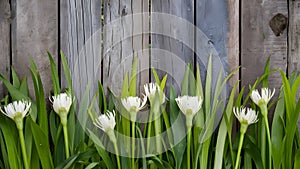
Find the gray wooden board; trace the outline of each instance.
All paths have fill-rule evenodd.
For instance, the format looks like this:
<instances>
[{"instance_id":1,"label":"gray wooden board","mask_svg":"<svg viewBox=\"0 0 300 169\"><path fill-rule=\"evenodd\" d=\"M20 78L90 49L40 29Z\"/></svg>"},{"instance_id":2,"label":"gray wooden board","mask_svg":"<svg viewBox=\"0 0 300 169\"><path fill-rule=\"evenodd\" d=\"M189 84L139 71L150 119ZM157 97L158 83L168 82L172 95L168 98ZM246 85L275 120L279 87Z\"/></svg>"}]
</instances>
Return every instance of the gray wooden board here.
<instances>
[{"instance_id":1,"label":"gray wooden board","mask_svg":"<svg viewBox=\"0 0 300 169\"><path fill-rule=\"evenodd\" d=\"M239 17L240 19L239 10L239 0L228 0L227 2L228 6L228 10L227 8L228 14L228 26L227 41L228 59L228 63L230 72L239 66L239 44L240 40L239 33L240 29L239 24ZM230 80L230 85L233 86L239 79L239 72L238 70Z\"/></svg>"},{"instance_id":2,"label":"gray wooden board","mask_svg":"<svg viewBox=\"0 0 300 169\"><path fill-rule=\"evenodd\" d=\"M147 50L149 42L148 33L149 26L148 17L145 15L141 15L142 12L148 12L149 1L135 1L127 0L125 1L105 1L104 11L105 15L104 17L105 23L103 30L104 34L103 69L103 84L105 89L110 88L118 97L121 93L122 82L119 81L124 79L125 72L128 72L130 76L137 76L137 94L143 92L142 85L149 81L148 73L149 61L149 50ZM138 56L138 75L130 75L133 59L132 58Z\"/></svg>"},{"instance_id":3,"label":"gray wooden board","mask_svg":"<svg viewBox=\"0 0 300 169\"><path fill-rule=\"evenodd\" d=\"M296 0L292 1L289 1L289 31L289 43L288 62L288 73L291 74L296 71L297 72L299 73L300 71L300 0Z\"/></svg>"},{"instance_id":4,"label":"gray wooden board","mask_svg":"<svg viewBox=\"0 0 300 169\"><path fill-rule=\"evenodd\" d=\"M289 38L288 37L289 42L288 51L288 74L290 75L294 72L300 73L300 0L295 0L293 1L289 1L289 28L288 32ZM300 96L300 89L298 89L297 97L299 100ZM300 117L298 123L298 127L300 130Z\"/></svg>"},{"instance_id":5,"label":"gray wooden board","mask_svg":"<svg viewBox=\"0 0 300 169\"><path fill-rule=\"evenodd\" d=\"M210 0L204 0L200 1L197 1L196 6L196 24L199 29L207 36L210 41L206 43L209 43L215 48L218 53L219 56L226 71L228 71L228 67L227 44L228 23L228 19L227 0L212 1Z\"/></svg>"},{"instance_id":6,"label":"gray wooden board","mask_svg":"<svg viewBox=\"0 0 300 169\"><path fill-rule=\"evenodd\" d=\"M55 56L54 59L56 63L57 61L58 35L58 29L57 31L58 22L57 17L58 19L57 1L39 0L40 1L32 0L28 0L20 1L12 0L11 2L13 14L12 12L11 38L12 44L12 65L15 69L17 73L21 78L25 76L30 76L28 68L30 65L30 59L33 59L37 65L41 76L44 87L46 97L49 96L49 93L52 88L51 75L49 60L46 52L47 50ZM29 92L32 97L33 95L33 85L31 80L29 80Z\"/></svg>"},{"instance_id":7,"label":"gray wooden board","mask_svg":"<svg viewBox=\"0 0 300 169\"><path fill-rule=\"evenodd\" d=\"M269 22L272 17L278 13L282 13L287 15L287 5L286 1L276 0L278 1L264 1L261 3L254 1L242 1L242 35L241 39L242 43L241 49L242 55L241 59L242 65L242 84L247 86L255 81L263 72L266 60L271 55L271 68L280 68L285 72L287 63L286 59L287 53L287 31L284 31L283 34L278 37L274 35L269 25ZM270 88L274 87L278 89L281 85L280 81L280 77L277 73L277 75L271 75L270 80Z\"/></svg>"},{"instance_id":8,"label":"gray wooden board","mask_svg":"<svg viewBox=\"0 0 300 169\"><path fill-rule=\"evenodd\" d=\"M169 31L169 35L157 34L151 34L151 66L157 69L161 79L167 72L168 75L167 86L174 85L176 91L179 92L184 73L186 66L189 62L194 62L193 44L194 40L194 30L190 30L184 29L184 25L178 25L178 22L175 20L171 22L164 20L169 17L158 17L157 18L155 14L151 14L151 31L160 32ZM184 19L193 24L194 22L194 1L190 0L180 1L182 0L172 0L168 1L162 0L151 0L151 12L170 14L179 17L178 19ZM190 48L180 39L176 39L176 36L187 32L186 36L190 37L187 43L190 43ZM168 88L170 87L166 87L168 96ZM154 81L153 76L151 81Z\"/></svg>"},{"instance_id":9,"label":"gray wooden board","mask_svg":"<svg viewBox=\"0 0 300 169\"><path fill-rule=\"evenodd\" d=\"M70 67L71 74L73 82L73 88L75 92L77 97L80 99L88 84L92 85L91 86L91 97L97 88L97 81L101 79L101 53L102 49L101 44L101 38L102 34L101 29L101 20L102 0L93 0L83 1L77 0L75 1L60 1L60 6L61 10L60 17L60 48L65 54ZM67 87L63 71L62 69L62 86Z\"/></svg>"},{"instance_id":10,"label":"gray wooden board","mask_svg":"<svg viewBox=\"0 0 300 169\"><path fill-rule=\"evenodd\" d=\"M287 1L283 0L265 0L263 1L242 1L242 11L241 15L242 19L241 35L242 33L241 42L241 64L242 68L241 75L241 79L242 85L247 87L255 82L263 73L265 64L268 56L271 56L271 60L270 64L272 69L280 69L286 72L287 64L287 32L286 28L282 30L283 32L277 37L270 26L270 20L279 13L287 17L288 12L287 5ZM279 89L281 86L281 78L279 73L276 73L269 76L269 88L276 88L276 94L278 97ZM270 113L270 117L273 115Z\"/></svg>"},{"instance_id":11,"label":"gray wooden board","mask_svg":"<svg viewBox=\"0 0 300 169\"><path fill-rule=\"evenodd\" d=\"M0 0L0 46L0 63L1 61L0 73L5 77L9 79L10 59L10 30L11 14L9 0ZM3 97L5 93L5 88L1 81L0 83L0 97Z\"/></svg>"}]
</instances>

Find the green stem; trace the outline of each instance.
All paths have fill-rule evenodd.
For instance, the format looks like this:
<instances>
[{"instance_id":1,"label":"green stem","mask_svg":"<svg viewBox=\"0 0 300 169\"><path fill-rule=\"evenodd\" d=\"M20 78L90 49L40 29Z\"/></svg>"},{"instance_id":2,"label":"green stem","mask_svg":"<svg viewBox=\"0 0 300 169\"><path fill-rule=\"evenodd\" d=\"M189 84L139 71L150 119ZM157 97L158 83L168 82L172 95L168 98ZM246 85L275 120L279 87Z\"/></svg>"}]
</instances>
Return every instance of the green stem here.
<instances>
[{"instance_id":1,"label":"green stem","mask_svg":"<svg viewBox=\"0 0 300 169\"><path fill-rule=\"evenodd\" d=\"M26 150L24 138L23 131L24 130L20 130L19 128L19 136L22 152L24 165L25 169L29 169L29 167L28 163Z\"/></svg>"},{"instance_id":2,"label":"green stem","mask_svg":"<svg viewBox=\"0 0 300 169\"><path fill-rule=\"evenodd\" d=\"M268 121L268 117L266 116L264 116L264 119L266 128L268 141L269 153L269 169L273 168L272 167L272 146L271 142L270 133Z\"/></svg>"},{"instance_id":3,"label":"green stem","mask_svg":"<svg viewBox=\"0 0 300 169\"><path fill-rule=\"evenodd\" d=\"M188 127L187 130L188 134L187 132L187 169L190 169L191 162L190 161L190 153L191 155L190 150L191 145L190 147L191 143L191 127Z\"/></svg>"},{"instance_id":4,"label":"green stem","mask_svg":"<svg viewBox=\"0 0 300 169\"><path fill-rule=\"evenodd\" d=\"M191 143L191 127L192 129L193 116L191 115L186 115L186 119L187 135L187 169L190 169L191 162L190 161L190 155L191 153L190 154L191 149L190 151Z\"/></svg>"},{"instance_id":5,"label":"green stem","mask_svg":"<svg viewBox=\"0 0 300 169\"><path fill-rule=\"evenodd\" d=\"M116 142L112 143L114 144L114 146L116 153L116 157L117 161L118 169L121 169L121 167L119 155L117 144Z\"/></svg>"},{"instance_id":6,"label":"green stem","mask_svg":"<svg viewBox=\"0 0 300 169\"><path fill-rule=\"evenodd\" d=\"M135 167L135 123L136 122L132 121L132 151L131 149L132 154L131 161L132 159L131 164L131 168L134 169Z\"/></svg>"},{"instance_id":7,"label":"green stem","mask_svg":"<svg viewBox=\"0 0 300 169\"><path fill-rule=\"evenodd\" d=\"M119 155L119 151L118 149L116 137L113 130L109 130L108 129L107 134L112 142L116 153L116 156L118 169L121 169L121 165Z\"/></svg>"},{"instance_id":8,"label":"green stem","mask_svg":"<svg viewBox=\"0 0 300 169\"><path fill-rule=\"evenodd\" d=\"M151 134L152 124L152 120L153 112L150 108L149 122L148 120L147 131L147 153L151 153L149 152L150 150L150 140Z\"/></svg>"},{"instance_id":9,"label":"green stem","mask_svg":"<svg viewBox=\"0 0 300 169\"><path fill-rule=\"evenodd\" d=\"M63 129L64 137L65 145L66 159L68 159L70 155L69 156L69 152L68 137L68 132L67 125L63 125Z\"/></svg>"},{"instance_id":10,"label":"green stem","mask_svg":"<svg viewBox=\"0 0 300 169\"><path fill-rule=\"evenodd\" d=\"M262 121L261 132L261 155L264 168L266 167L266 136L265 123L266 122Z\"/></svg>"},{"instance_id":11,"label":"green stem","mask_svg":"<svg viewBox=\"0 0 300 169\"><path fill-rule=\"evenodd\" d=\"M159 155L162 151L161 149L162 149L160 142L160 138L159 134L161 133L161 125L160 118L158 118L154 120L155 135L156 143L156 151ZM159 116L158 115L158 112L155 112L154 118L155 117ZM161 155L160 158L161 160Z\"/></svg>"},{"instance_id":12,"label":"green stem","mask_svg":"<svg viewBox=\"0 0 300 169\"><path fill-rule=\"evenodd\" d=\"M240 157L242 147L244 138L244 135L247 129L248 125L246 124L241 123L240 133L241 132L239 143L238 151L236 160L235 167L234 169L238 169Z\"/></svg>"}]
</instances>

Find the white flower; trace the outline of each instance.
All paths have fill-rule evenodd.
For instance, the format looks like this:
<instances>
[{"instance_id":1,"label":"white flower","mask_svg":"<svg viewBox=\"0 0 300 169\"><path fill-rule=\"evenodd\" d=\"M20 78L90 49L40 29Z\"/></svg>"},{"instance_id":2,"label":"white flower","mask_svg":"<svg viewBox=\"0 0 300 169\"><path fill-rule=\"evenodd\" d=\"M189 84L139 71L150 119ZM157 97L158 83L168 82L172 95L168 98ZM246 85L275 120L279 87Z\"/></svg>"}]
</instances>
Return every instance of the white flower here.
<instances>
[{"instance_id":1,"label":"white flower","mask_svg":"<svg viewBox=\"0 0 300 169\"><path fill-rule=\"evenodd\" d=\"M137 112L141 110L145 105L147 100L147 96L145 96L144 95L143 100L141 98L137 97L129 96L130 97L122 98L121 101L125 109L129 112Z\"/></svg>"},{"instance_id":2,"label":"white flower","mask_svg":"<svg viewBox=\"0 0 300 169\"><path fill-rule=\"evenodd\" d=\"M234 106L233 111L236 117L239 121L240 123L249 125L250 124L256 123L259 120L257 119L258 115L257 114L253 109L249 108L239 107L241 108L235 107Z\"/></svg>"},{"instance_id":3,"label":"white flower","mask_svg":"<svg viewBox=\"0 0 300 169\"><path fill-rule=\"evenodd\" d=\"M150 101L155 97L155 93L158 92L160 95L160 100L161 104L165 102L165 96L163 92L161 92L160 87L155 83L148 83L150 84L145 84L144 87L145 93L147 97L148 97Z\"/></svg>"},{"instance_id":4,"label":"white flower","mask_svg":"<svg viewBox=\"0 0 300 169\"><path fill-rule=\"evenodd\" d=\"M178 106L184 115L185 113L186 117L187 115L191 115L194 116L201 108L203 99L199 96L190 96L184 95L186 96L181 96L176 98L175 100L176 100Z\"/></svg>"},{"instance_id":5,"label":"white flower","mask_svg":"<svg viewBox=\"0 0 300 169\"><path fill-rule=\"evenodd\" d=\"M31 106L31 103L26 101L15 101L11 103L4 107L4 111L1 109L0 109L3 114L14 120L15 120L16 117L22 117L22 119L26 116Z\"/></svg>"},{"instance_id":6,"label":"white flower","mask_svg":"<svg viewBox=\"0 0 300 169\"><path fill-rule=\"evenodd\" d=\"M267 105L270 100L273 96L275 92L275 89L273 89L273 93L270 89L266 88L262 88L261 91L261 96L259 92L259 91L255 89L255 90L252 91L251 96L252 101L259 106L264 104Z\"/></svg>"},{"instance_id":7,"label":"white flower","mask_svg":"<svg viewBox=\"0 0 300 169\"><path fill-rule=\"evenodd\" d=\"M72 104L72 99L69 95L65 93L62 93L56 96L52 96L53 101L49 100L53 103L53 108L56 113L59 114L60 114L61 111L63 111L67 113L68 113L70 108Z\"/></svg>"},{"instance_id":8,"label":"white flower","mask_svg":"<svg viewBox=\"0 0 300 169\"><path fill-rule=\"evenodd\" d=\"M113 112L107 111L107 113L105 114L100 115L95 121L94 124L96 126L100 129L104 131L104 132L108 132L109 130L113 130L116 124L115 119L115 112L113 109Z\"/></svg>"}]
</instances>

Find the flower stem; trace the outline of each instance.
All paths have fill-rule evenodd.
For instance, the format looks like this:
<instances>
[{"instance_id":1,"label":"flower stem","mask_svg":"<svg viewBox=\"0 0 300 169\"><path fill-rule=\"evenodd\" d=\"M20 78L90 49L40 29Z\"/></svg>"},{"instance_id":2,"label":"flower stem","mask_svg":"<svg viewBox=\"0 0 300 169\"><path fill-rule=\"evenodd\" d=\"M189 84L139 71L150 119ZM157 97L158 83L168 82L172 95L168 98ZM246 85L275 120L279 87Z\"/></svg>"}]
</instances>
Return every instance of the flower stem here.
<instances>
[{"instance_id":1,"label":"flower stem","mask_svg":"<svg viewBox=\"0 0 300 169\"><path fill-rule=\"evenodd\" d=\"M25 144L23 132L23 130L18 129L19 131L19 136L22 152L24 165L25 169L29 169L28 161L27 160L27 156Z\"/></svg>"},{"instance_id":2,"label":"flower stem","mask_svg":"<svg viewBox=\"0 0 300 169\"><path fill-rule=\"evenodd\" d=\"M260 109L264 119L265 130L267 133L268 144L269 150L269 156L268 154L269 159L268 161L269 163L269 167L268 165L269 169L273 168L272 167L272 146L271 142L270 133L268 121L268 109L266 104L262 104L264 105L261 105ZM264 144L264 149L266 149L265 142ZM265 131L264 133L264 140L265 138Z\"/></svg>"},{"instance_id":3,"label":"flower stem","mask_svg":"<svg viewBox=\"0 0 300 169\"><path fill-rule=\"evenodd\" d=\"M131 168L134 169L135 167L135 123L136 122L132 121L132 148L131 152L132 154L131 161L132 159L131 164Z\"/></svg>"},{"instance_id":4,"label":"flower stem","mask_svg":"<svg viewBox=\"0 0 300 169\"><path fill-rule=\"evenodd\" d=\"M266 134L265 123L266 122L262 121L261 132L261 155L264 168L265 166L266 168Z\"/></svg>"},{"instance_id":5,"label":"flower stem","mask_svg":"<svg viewBox=\"0 0 300 169\"><path fill-rule=\"evenodd\" d=\"M121 169L121 167L118 148L117 143L117 141L114 133L113 130L109 130L108 132L107 130L107 133L109 137L113 144L116 154L117 163L118 169Z\"/></svg>"},{"instance_id":6,"label":"flower stem","mask_svg":"<svg viewBox=\"0 0 300 169\"><path fill-rule=\"evenodd\" d=\"M67 125L63 125L63 131L64 135L65 147L66 159L68 159L70 155L69 154L69 149L68 140L68 136Z\"/></svg>"},{"instance_id":7,"label":"flower stem","mask_svg":"<svg viewBox=\"0 0 300 169\"><path fill-rule=\"evenodd\" d=\"M191 127L188 127L187 132L187 169L190 169L190 163L191 165L190 160L190 156L191 152L190 154L191 140Z\"/></svg>"},{"instance_id":8,"label":"flower stem","mask_svg":"<svg viewBox=\"0 0 300 169\"><path fill-rule=\"evenodd\" d=\"M117 161L118 169L121 169L121 167L119 155L117 144L116 142L112 143L114 144L114 146L116 153L116 157Z\"/></svg>"},{"instance_id":9,"label":"flower stem","mask_svg":"<svg viewBox=\"0 0 300 169\"><path fill-rule=\"evenodd\" d=\"M156 143L156 151L159 155L162 151L162 148L160 142L160 138L159 134L161 133L161 123L160 118L158 118L154 120L155 135ZM158 117L159 116L158 112L155 112L155 117ZM161 155L160 154L159 158L162 159Z\"/></svg>"},{"instance_id":10,"label":"flower stem","mask_svg":"<svg viewBox=\"0 0 300 169\"><path fill-rule=\"evenodd\" d=\"M246 124L241 123L240 134L241 132L239 143L238 151L236 160L235 167L234 169L238 169L240 157L242 147L244 138L244 136L246 132L248 125Z\"/></svg>"},{"instance_id":11,"label":"flower stem","mask_svg":"<svg viewBox=\"0 0 300 169\"><path fill-rule=\"evenodd\" d=\"M270 133L268 121L268 117L266 116L264 116L264 119L266 128L268 141L269 151L269 169L273 168L272 167L272 146L271 142Z\"/></svg>"},{"instance_id":12,"label":"flower stem","mask_svg":"<svg viewBox=\"0 0 300 169\"><path fill-rule=\"evenodd\" d=\"M187 169L190 169L191 162L190 161L190 156L191 152L190 154L191 140L191 130L192 126L193 116L190 115L186 115L186 119L187 135Z\"/></svg>"}]
</instances>

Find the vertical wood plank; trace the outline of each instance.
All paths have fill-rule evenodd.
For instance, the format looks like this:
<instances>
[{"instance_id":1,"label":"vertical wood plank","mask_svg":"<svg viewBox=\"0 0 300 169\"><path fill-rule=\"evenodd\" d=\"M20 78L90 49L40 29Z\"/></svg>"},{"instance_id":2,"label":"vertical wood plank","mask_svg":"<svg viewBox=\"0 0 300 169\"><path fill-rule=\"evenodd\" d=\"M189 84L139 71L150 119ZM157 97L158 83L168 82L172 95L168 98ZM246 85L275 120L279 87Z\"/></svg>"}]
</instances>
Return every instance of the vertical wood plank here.
<instances>
[{"instance_id":1,"label":"vertical wood plank","mask_svg":"<svg viewBox=\"0 0 300 169\"><path fill-rule=\"evenodd\" d=\"M92 88L91 90L91 94L96 90L97 86L97 81L101 79L101 49L102 51L101 42L101 20L102 4L102 0L88 0L86 1L76 0L74 1L60 1L60 46L61 50L66 54L67 60L69 64L73 82L73 88L78 98L82 98L81 97L86 88L87 84L91 84ZM64 78L63 69L62 71L62 86L66 87L66 82Z\"/></svg>"},{"instance_id":2,"label":"vertical wood plank","mask_svg":"<svg viewBox=\"0 0 300 169\"><path fill-rule=\"evenodd\" d=\"M227 39L228 59L228 63L230 72L234 69L239 66L239 60L240 62L239 53L239 39L240 41L239 32L239 20L240 16L239 11L239 0L228 0L227 5L228 3L228 30ZM239 71L233 75L229 82L232 87L239 79Z\"/></svg>"},{"instance_id":3,"label":"vertical wood plank","mask_svg":"<svg viewBox=\"0 0 300 169\"><path fill-rule=\"evenodd\" d=\"M11 29L12 37L12 65L15 69L18 74L21 78L25 76L30 76L28 69L30 65L30 59L32 58L36 63L40 73L44 86L45 93L47 97L52 87L51 78L51 73L48 59L46 51L47 50L55 56L56 56L57 52L58 45L58 33L57 29L58 23L58 12L57 5L58 1L38 0L28 0L20 1L12 0L11 2L13 11L12 18L12 25ZM34 92L33 87L31 80L29 82L29 89L31 96ZM57 57L53 58L57 62Z\"/></svg>"},{"instance_id":4,"label":"vertical wood plank","mask_svg":"<svg viewBox=\"0 0 300 169\"><path fill-rule=\"evenodd\" d=\"M296 0L292 1L289 1L289 28L288 33L289 37L288 38L289 45L288 46L288 74L290 75L294 72L300 73L300 25L300 0ZM300 120L298 120L298 129L300 129ZM297 98L300 98L300 93L298 90Z\"/></svg>"},{"instance_id":5,"label":"vertical wood plank","mask_svg":"<svg viewBox=\"0 0 300 169\"><path fill-rule=\"evenodd\" d=\"M171 37L164 35L151 34L151 66L157 69L160 76L161 77L167 73L168 77L167 86L171 84L174 85L176 91L180 91L180 88L186 66L190 62L194 63L194 53L193 49L188 48L186 44L181 41L183 39L176 39L177 35L185 34L190 37L188 42L193 48L194 36L194 30L190 31L187 24L185 29L185 25L178 26L176 20L169 22L165 22L166 17L154 17L158 15L152 14L151 17L151 30L157 30L168 31ZM186 20L190 23L194 25L194 1L190 0L180 1L182 0L171 0L167 1L163 0L151 0L151 12L170 14ZM168 94L168 88L170 87L166 87Z\"/></svg>"},{"instance_id":6,"label":"vertical wood plank","mask_svg":"<svg viewBox=\"0 0 300 169\"><path fill-rule=\"evenodd\" d=\"M209 39L207 43L211 45L211 47L215 48L221 61L225 70L228 71L228 57L227 53L228 49L227 50L228 24L228 20L227 0L215 1L207 0L203 0L201 1L197 1L196 6L196 24L197 26L207 37ZM206 49L203 50L209 51L210 49L208 48ZM219 73L217 70L215 73ZM201 44L196 44L197 46ZM233 31L235 30L230 29ZM204 52L199 52L202 53ZM210 56L205 56L208 57Z\"/></svg>"},{"instance_id":7,"label":"vertical wood plank","mask_svg":"<svg viewBox=\"0 0 300 169\"><path fill-rule=\"evenodd\" d=\"M0 46L0 61L1 63L0 72L4 77L9 78L10 60L10 25L11 19L10 21L11 15L9 0L0 0ZM0 97L3 97L5 94L5 88L1 81L0 83Z\"/></svg>"},{"instance_id":8,"label":"vertical wood plank","mask_svg":"<svg viewBox=\"0 0 300 169\"><path fill-rule=\"evenodd\" d=\"M138 73L137 78L138 84L137 82L138 93L143 93L144 91L143 86L144 84L149 82L149 62L150 58L149 53L149 40L150 34L148 33L149 29L149 23L150 19L149 14L149 0L140 1L136 0L132 2L132 30L134 34L132 38L132 46L133 54L134 56L138 56Z\"/></svg>"},{"instance_id":9,"label":"vertical wood plank","mask_svg":"<svg viewBox=\"0 0 300 169\"><path fill-rule=\"evenodd\" d=\"M122 13L120 2L116 0L116 1L105 0L105 7L104 12L105 14L104 19L105 23L104 28L104 47L103 58L103 85L105 90L107 90L107 86L108 87L116 86L112 89L116 94L120 93L122 87L118 84L113 84L113 83L116 79L121 80L123 81L124 75L122 68L119 67L122 60L122 46L120 41L123 36L123 31L121 27L120 29L121 22L120 18ZM126 11L126 9L125 8L123 12L124 15Z\"/></svg>"},{"instance_id":10,"label":"vertical wood plank","mask_svg":"<svg viewBox=\"0 0 300 169\"><path fill-rule=\"evenodd\" d=\"M286 72L287 62L287 37L286 24L280 20L288 16L287 15L288 11L287 6L287 0L264 0L262 1L242 1L241 18L242 22L241 33L241 65L242 63L241 79L242 85L248 86L249 84L253 84L258 77L262 75L266 60L270 55L271 59L270 65L272 69L281 69ZM269 80L269 88L276 88L277 96L281 85L281 78L279 73L270 75ZM271 21L273 17L276 22L272 26Z\"/></svg>"},{"instance_id":11,"label":"vertical wood plank","mask_svg":"<svg viewBox=\"0 0 300 169\"><path fill-rule=\"evenodd\" d=\"M138 56L139 60L138 62L137 87L138 95L142 90L142 85L149 81L148 73L149 63L149 51L147 50L149 42L148 35L143 33L149 29L149 18L140 14L143 12L148 12L149 1L127 0L123 1L119 0L120 1L105 1L105 14L104 39L103 80L104 88L110 87L115 94L120 95L122 84L119 80L123 80L126 72L130 73L131 68L134 56Z\"/></svg>"},{"instance_id":12,"label":"vertical wood plank","mask_svg":"<svg viewBox=\"0 0 300 169\"><path fill-rule=\"evenodd\" d=\"M296 72L300 72L300 46L299 48L300 42L300 0L296 0L292 1L289 1L290 5L289 3L289 34L288 32L289 38L289 42L288 61L288 71L289 75L296 71Z\"/></svg>"}]
</instances>

